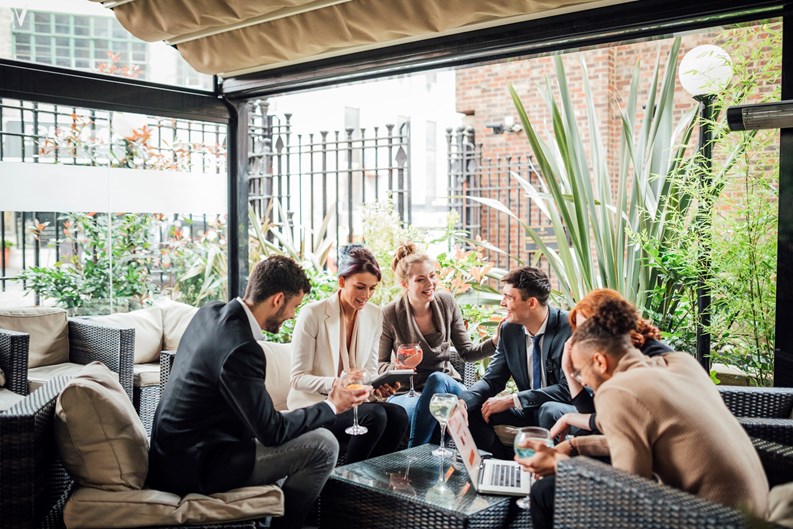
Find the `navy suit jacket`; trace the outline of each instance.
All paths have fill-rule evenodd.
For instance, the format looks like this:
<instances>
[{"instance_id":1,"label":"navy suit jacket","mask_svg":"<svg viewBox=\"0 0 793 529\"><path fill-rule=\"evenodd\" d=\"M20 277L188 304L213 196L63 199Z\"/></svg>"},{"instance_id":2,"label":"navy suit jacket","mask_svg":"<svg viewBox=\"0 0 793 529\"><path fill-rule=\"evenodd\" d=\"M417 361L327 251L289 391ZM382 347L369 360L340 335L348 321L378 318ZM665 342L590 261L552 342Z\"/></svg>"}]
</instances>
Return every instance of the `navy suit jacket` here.
<instances>
[{"instance_id":1,"label":"navy suit jacket","mask_svg":"<svg viewBox=\"0 0 793 529\"><path fill-rule=\"evenodd\" d=\"M238 300L227 303L209 303L199 310L188 326L180 342L168 383L156 410L151 440L148 484L153 488L182 495L193 492L208 494L242 487L253 471L256 439L266 446L278 446L310 430L332 423L336 416L327 404L320 403L287 413L277 412L264 385L266 365L263 351L254 336L247 315Z\"/></svg>"},{"instance_id":2,"label":"navy suit jacket","mask_svg":"<svg viewBox=\"0 0 793 529\"><path fill-rule=\"evenodd\" d=\"M552 401L570 403L570 394L561 364L564 345L571 333L567 312L549 305L549 314L541 350L542 361L545 369L546 386L532 391L529 380L529 368L527 364L527 344L526 335L523 325L508 323L502 325L498 347L482 379L477 382L467 391L460 396L466 403L469 409L480 406L489 398L503 391L510 376L514 378L518 389L518 397L524 409L536 408L546 402Z\"/></svg>"}]
</instances>

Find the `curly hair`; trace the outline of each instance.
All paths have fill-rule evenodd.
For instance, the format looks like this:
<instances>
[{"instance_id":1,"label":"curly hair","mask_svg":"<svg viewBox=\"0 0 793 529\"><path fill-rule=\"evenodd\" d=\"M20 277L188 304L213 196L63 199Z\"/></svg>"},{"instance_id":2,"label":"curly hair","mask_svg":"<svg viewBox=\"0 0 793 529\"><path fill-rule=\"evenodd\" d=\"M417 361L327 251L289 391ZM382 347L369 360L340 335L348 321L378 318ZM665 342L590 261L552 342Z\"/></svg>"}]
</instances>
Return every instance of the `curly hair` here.
<instances>
[{"instance_id":1,"label":"curly hair","mask_svg":"<svg viewBox=\"0 0 793 529\"><path fill-rule=\"evenodd\" d=\"M534 296L543 306L547 304L551 289L550 282L547 275L540 268L526 266L509 272L501 279L502 283L508 284L522 291L524 295L524 300Z\"/></svg>"},{"instance_id":2,"label":"curly hair","mask_svg":"<svg viewBox=\"0 0 793 529\"><path fill-rule=\"evenodd\" d=\"M571 346L584 343L597 348L615 357L620 357L633 345L631 339L631 331L635 330L640 319L637 310L623 298L617 299L606 299L599 304L596 311L581 325L576 327L571 339Z\"/></svg>"},{"instance_id":3,"label":"curly hair","mask_svg":"<svg viewBox=\"0 0 793 529\"><path fill-rule=\"evenodd\" d=\"M288 299L300 293L307 294L312 290L310 283L303 269L291 258L285 256L275 255L267 258L258 263L250 275L244 297L256 305L273 295L282 291Z\"/></svg>"},{"instance_id":4,"label":"curly hair","mask_svg":"<svg viewBox=\"0 0 793 529\"><path fill-rule=\"evenodd\" d=\"M358 244L350 244L340 248L340 254L338 268L338 276L346 278L359 273L369 273L373 275L380 281L382 276L379 264L371 251Z\"/></svg>"},{"instance_id":5,"label":"curly hair","mask_svg":"<svg viewBox=\"0 0 793 529\"><path fill-rule=\"evenodd\" d=\"M599 307L604 301L611 300L620 300L624 299L618 292L612 289L603 288L594 290L589 293L577 303L570 313L568 318L572 330L575 330L577 326L577 317L580 313L584 318L589 318L599 311ZM639 316L636 327L630 331L631 340L634 347L641 349L649 339L660 340L661 336L660 330L647 320Z\"/></svg>"},{"instance_id":6,"label":"curly hair","mask_svg":"<svg viewBox=\"0 0 793 529\"><path fill-rule=\"evenodd\" d=\"M406 282L409 276L412 265L427 262L432 262L430 257L425 253L419 252L414 242L406 241L398 247L393 258L391 267L396 277L399 281Z\"/></svg>"}]
</instances>

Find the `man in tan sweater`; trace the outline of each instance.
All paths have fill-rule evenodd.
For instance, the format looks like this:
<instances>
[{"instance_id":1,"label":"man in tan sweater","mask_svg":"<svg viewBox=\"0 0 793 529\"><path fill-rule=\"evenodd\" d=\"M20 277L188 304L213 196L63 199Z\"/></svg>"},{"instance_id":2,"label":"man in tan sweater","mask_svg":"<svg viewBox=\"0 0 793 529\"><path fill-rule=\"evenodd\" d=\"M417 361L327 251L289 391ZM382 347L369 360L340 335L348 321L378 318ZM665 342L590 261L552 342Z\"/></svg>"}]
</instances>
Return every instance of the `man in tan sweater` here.
<instances>
[{"instance_id":1,"label":"man in tan sweater","mask_svg":"<svg viewBox=\"0 0 793 529\"><path fill-rule=\"evenodd\" d=\"M636 310L625 301L608 301L598 308L598 313L577 329L572 338L573 375L595 391L598 426L606 440L613 467L650 479L654 474L665 484L724 505L750 512L764 518L767 509L768 485L760 460L747 434L726 407L717 389L695 359L686 353L671 353L649 359L632 346L628 333L635 325ZM605 446L599 436L576 438L553 449L537 446L538 453L532 458L519 460L527 469L541 475L553 474L557 460L579 453L592 454L592 448ZM533 505L533 510L548 508L548 482L538 488L545 491ZM532 512L537 528L553 519L546 514Z\"/></svg>"}]
</instances>

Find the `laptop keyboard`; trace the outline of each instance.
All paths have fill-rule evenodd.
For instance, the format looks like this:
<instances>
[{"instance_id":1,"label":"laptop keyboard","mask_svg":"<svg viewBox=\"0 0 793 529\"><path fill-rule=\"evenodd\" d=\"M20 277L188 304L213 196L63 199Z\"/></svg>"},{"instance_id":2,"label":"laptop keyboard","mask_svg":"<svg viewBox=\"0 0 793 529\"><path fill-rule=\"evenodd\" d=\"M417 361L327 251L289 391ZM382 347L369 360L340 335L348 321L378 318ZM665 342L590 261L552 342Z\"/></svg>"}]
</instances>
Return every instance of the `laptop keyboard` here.
<instances>
[{"instance_id":1,"label":"laptop keyboard","mask_svg":"<svg viewBox=\"0 0 793 529\"><path fill-rule=\"evenodd\" d=\"M521 473L520 468L514 465L498 464L491 464L492 468L491 479L491 485L497 486L514 487L521 487Z\"/></svg>"}]
</instances>

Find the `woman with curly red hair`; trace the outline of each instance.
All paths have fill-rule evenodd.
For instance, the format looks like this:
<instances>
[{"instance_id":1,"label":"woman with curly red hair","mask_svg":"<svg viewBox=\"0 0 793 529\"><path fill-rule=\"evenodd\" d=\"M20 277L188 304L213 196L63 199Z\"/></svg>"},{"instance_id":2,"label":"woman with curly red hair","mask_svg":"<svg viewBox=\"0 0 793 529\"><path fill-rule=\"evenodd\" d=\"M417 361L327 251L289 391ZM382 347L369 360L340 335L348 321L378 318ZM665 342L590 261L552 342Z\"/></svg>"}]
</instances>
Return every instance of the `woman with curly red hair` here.
<instances>
[{"instance_id":1,"label":"woman with curly red hair","mask_svg":"<svg viewBox=\"0 0 793 529\"><path fill-rule=\"evenodd\" d=\"M562 359L562 365L569 387L572 398L572 405L559 404L560 409L563 405L567 411L557 421L555 425L542 425L551 429L551 434L554 438L559 437L562 441L571 428L577 428L579 432L587 431L598 432L595 420L594 401L592 395L572 374L572 367L568 341ZM636 326L630 333L632 345L647 356L652 357L665 353L672 352L671 348L662 341L660 330L647 320L637 314ZM598 307L607 301L625 299L615 289L594 289L578 302L569 314L569 321L573 331L585 321L598 312Z\"/></svg>"}]
</instances>

